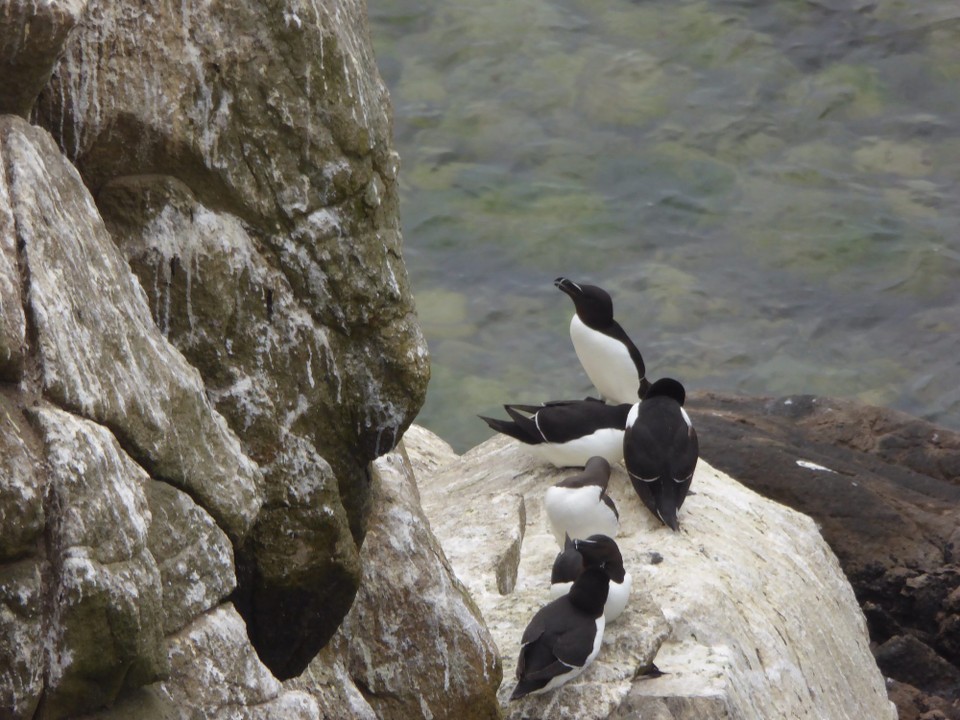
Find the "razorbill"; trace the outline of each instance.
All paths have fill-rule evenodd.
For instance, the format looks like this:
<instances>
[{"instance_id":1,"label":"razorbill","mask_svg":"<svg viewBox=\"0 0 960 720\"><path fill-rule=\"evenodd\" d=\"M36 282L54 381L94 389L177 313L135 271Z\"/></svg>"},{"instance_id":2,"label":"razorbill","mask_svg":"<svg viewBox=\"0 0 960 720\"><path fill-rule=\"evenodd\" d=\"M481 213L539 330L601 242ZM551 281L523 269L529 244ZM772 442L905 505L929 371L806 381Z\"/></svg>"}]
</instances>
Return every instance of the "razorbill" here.
<instances>
[{"instance_id":1,"label":"razorbill","mask_svg":"<svg viewBox=\"0 0 960 720\"><path fill-rule=\"evenodd\" d=\"M624 463L636 492L647 507L665 524L675 531L679 529L677 514L689 489L698 459L698 437L689 417L684 409L685 391L681 383L673 379L665 378L653 383L643 401L633 406L628 417L624 441Z\"/></svg>"},{"instance_id":2,"label":"razorbill","mask_svg":"<svg viewBox=\"0 0 960 720\"><path fill-rule=\"evenodd\" d=\"M645 377L645 365L640 352L614 317L611 297L606 291L596 286L578 284L564 277L555 279L554 285L574 301L575 311L570 324L570 335L577 355L588 377L606 401L620 403L635 403L637 399L645 397L649 384Z\"/></svg>"},{"instance_id":3,"label":"razorbill","mask_svg":"<svg viewBox=\"0 0 960 720\"><path fill-rule=\"evenodd\" d=\"M598 545L591 557L603 559L598 561L594 558L593 563L601 562L610 579L608 598L604 606L605 621L609 624L617 619L626 607L632 585L632 576L625 569L619 548L613 539L603 534L595 534L584 540L573 540L566 535L564 549L557 555L552 568L551 577L550 598L556 599L569 591L572 584L583 571L587 564L577 546L592 543Z\"/></svg>"},{"instance_id":4,"label":"razorbill","mask_svg":"<svg viewBox=\"0 0 960 720\"><path fill-rule=\"evenodd\" d=\"M605 625L604 609L609 587L609 576L598 564L586 568L574 582L568 594L550 602L538 611L527 626L522 636L516 674L518 682L510 699L515 700L528 694L547 692L579 676L599 654ZM580 550L585 557L593 551L590 545Z\"/></svg>"},{"instance_id":5,"label":"razorbill","mask_svg":"<svg viewBox=\"0 0 960 720\"><path fill-rule=\"evenodd\" d=\"M609 462L601 456L593 456L586 461L584 471L552 486L545 493L544 504L552 530L559 545L563 546L565 533L575 538L584 538L597 533L615 537L619 529L619 515L614 501L606 492L611 471Z\"/></svg>"},{"instance_id":6,"label":"razorbill","mask_svg":"<svg viewBox=\"0 0 960 720\"><path fill-rule=\"evenodd\" d=\"M631 404L608 405L596 399L589 398L584 400L554 401L539 405L503 405L512 420L501 420L480 416L492 429L519 440L536 457L560 467L583 467L591 456L602 456L612 463L622 459L624 428Z\"/></svg>"}]
</instances>

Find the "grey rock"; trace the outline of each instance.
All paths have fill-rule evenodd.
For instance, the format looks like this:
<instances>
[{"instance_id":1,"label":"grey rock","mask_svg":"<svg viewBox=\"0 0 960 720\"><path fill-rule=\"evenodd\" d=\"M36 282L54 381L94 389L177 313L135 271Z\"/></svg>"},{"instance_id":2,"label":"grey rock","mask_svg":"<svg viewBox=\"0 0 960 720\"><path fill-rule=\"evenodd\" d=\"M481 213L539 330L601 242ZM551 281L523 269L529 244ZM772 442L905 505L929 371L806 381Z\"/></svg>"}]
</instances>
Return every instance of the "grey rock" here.
<instances>
[{"instance_id":1,"label":"grey rock","mask_svg":"<svg viewBox=\"0 0 960 720\"><path fill-rule=\"evenodd\" d=\"M147 540L148 549L157 562L161 578L163 615L162 630L164 636L177 632L194 618L219 605L235 588L234 554L229 539L209 515L187 495L166 483L150 480L144 486L152 517Z\"/></svg>"},{"instance_id":2,"label":"grey rock","mask_svg":"<svg viewBox=\"0 0 960 720\"><path fill-rule=\"evenodd\" d=\"M25 337L26 327L21 295L21 279L18 266L15 219L12 210L6 173L0 171L0 380L16 382L21 379L23 372ZM0 144L0 168L9 167L9 163L4 156L5 150Z\"/></svg>"},{"instance_id":3,"label":"grey rock","mask_svg":"<svg viewBox=\"0 0 960 720\"><path fill-rule=\"evenodd\" d=\"M165 341L151 320L143 291L106 231L95 206L75 169L64 159L48 134L15 117L0 119L0 137L9 185L9 195L29 284L27 307L35 330L43 394L62 407L111 428L128 453L156 476L191 492L235 540L242 538L252 525L262 501L259 469L246 457L224 421L209 405L199 374Z\"/></svg>"},{"instance_id":4,"label":"grey rock","mask_svg":"<svg viewBox=\"0 0 960 720\"><path fill-rule=\"evenodd\" d=\"M34 717L43 689L44 654L41 604L42 562L35 559L28 559L0 566L0 710L12 720L26 720Z\"/></svg>"},{"instance_id":5,"label":"grey rock","mask_svg":"<svg viewBox=\"0 0 960 720\"><path fill-rule=\"evenodd\" d=\"M6 392L0 392L0 562L38 555L45 516L43 508L43 475L40 463L41 451L33 432L14 401Z\"/></svg>"},{"instance_id":6,"label":"grey rock","mask_svg":"<svg viewBox=\"0 0 960 720\"><path fill-rule=\"evenodd\" d=\"M112 702L123 688L136 687L157 679L168 670L162 640L160 571L146 547L151 516L143 487L149 476L127 457L111 434L102 427L59 410L44 408L33 413L44 441L49 472L49 504L57 509L50 517L50 560L54 577L52 618L45 629L44 648L46 652L44 714L50 718L68 717L76 711Z\"/></svg>"},{"instance_id":7,"label":"grey rock","mask_svg":"<svg viewBox=\"0 0 960 720\"><path fill-rule=\"evenodd\" d=\"M7 0L0 15L0 114L16 114L26 118L40 92L49 79L69 33L76 24L87 4L86 0L60 0L56 2L37 3L32 0Z\"/></svg>"},{"instance_id":8,"label":"grey rock","mask_svg":"<svg viewBox=\"0 0 960 720\"><path fill-rule=\"evenodd\" d=\"M141 720L319 720L327 717L320 714L316 701L306 692L285 689L260 661L247 640L244 622L231 605L226 603L202 615L166 641L171 667L169 678L126 695L110 709L83 716L84 720L126 720L130 718Z\"/></svg>"},{"instance_id":9,"label":"grey rock","mask_svg":"<svg viewBox=\"0 0 960 720\"><path fill-rule=\"evenodd\" d=\"M839 565L809 518L765 499L701 461L681 517L681 533L670 532L645 510L621 467L615 466L609 489L621 512L621 531L617 540L634 583L631 601L622 617L607 629L599 657L581 677L549 694L529 696L507 706L521 633L534 612L548 601L549 573L557 548L542 507L542 493L566 472L534 463L512 440L498 436L418 479L425 508L457 573L471 589L503 656L506 679L499 693L506 717L597 718L655 717L670 718L896 718L896 711L886 696L883 679L870 653L865 621ZM521 493L525 500L526 524L515 591L501 596L486 554L504 545L511 526L487 511L492 493ZM444 524L444 514L489 519L487 540L460 536L454 524ZM664 675L644 677L654 662ZM650 564L652 548L663 557L662 562Z\"/></svg>"}]
</instances>

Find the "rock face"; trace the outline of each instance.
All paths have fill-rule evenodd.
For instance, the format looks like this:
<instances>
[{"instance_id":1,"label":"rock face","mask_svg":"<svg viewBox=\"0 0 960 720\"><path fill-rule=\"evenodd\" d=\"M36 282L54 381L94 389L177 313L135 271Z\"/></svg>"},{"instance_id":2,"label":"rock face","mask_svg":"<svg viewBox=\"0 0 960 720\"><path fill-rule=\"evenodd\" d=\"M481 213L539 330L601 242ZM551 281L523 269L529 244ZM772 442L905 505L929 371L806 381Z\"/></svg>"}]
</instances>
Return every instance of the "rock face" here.
<instances>
[{"instance_id":1,"label":"rock face","mask_svg":"<svg viewBox=\"0 0 960 720\"><path fill-rule=\"evenodd\" d=\"M0 158L0 717L52 719L102 711L102 717L331 717L342 709L319 692L284 687L281 679L299 674L337 631L363 578L378 575L379 554L359 550L375 505L369 462L392 449L422 403L430 369L403 267L388 101L373 61L362 3L327 3L127 4L79 1L53 3L8 2L0 16L0 114ZM390 691L408 682L426 697L463 666L482 671L495 683L499 666L475 614L423 526L420 546L399 548L394 556L418 557L437 586L434 606L458 610L436 642L460 644L430 670L435 686L401 675ZM483 707L484 688L459 682L447 695ZM355 660L345 642L325 670L334 678ZM392 537L370 545L388 556ZM399 606L392 617L398 628L409 621ZM395 578L398 596L412 592ZM355 689L356 707L369 706Z\"/></svg>"},{"instance_id":2,"label":"rock face","mask_svg":"<svg viewBox=\"0 0 960 720\"><path fill-rule=\"evenodd\" d=\"M416 468L422 463L429 468L418 476L425 510L456 571L475 597L503 654L505 682L499 693L506 717L597 718L655 717L660 718L897 718L870 650L864 618L837 562L810 519L759 496L701 461L676 534L665 528L645 510L621 467L616 467L609 488L621 513L620 547L634 583L632 600L624 615L608 629L598 660L577 680L548 695L530 696L507 706L521 634L531 615L548 600L549 572L557 548L541 505L544 490L568 473L533 463L513 441L495 437L460 457L451 454L442 462L443 449L426 433L411 430L404 442ZM663 676L644 678L655 659Z\"/></svg>"},{"instance_id":3,"label":"rock face","mask_svg":"<svg viewBox=\"0 0 960 720\"><path fill-rule=\"evenodd\" d=\"M915 718L929 711L943 712L946 718L960 718L960 482L960 435L898 412L840 399L797 396L782 398L741 398L710 393L691 396L690 412L701 433L701 451L706 458L761 493L810 515L817 521L852 584L865 613L882 671L903 687L893 688L903 718Z\"/></svg>"},{"instance_id":4,"label":"rock face","mask_svg":"<svg viewBox=\"0 0 960 720\"><path fill-rule=\"evenodd\" d=\"M114 238L145 290L153 321L200 375L207 393L262 476L262 509L228 529L235 546L239 584L235 598L262 659L282 678L297 675L331 636L351 604L361 576L359 552L371 506L367 463L393 446L422 404L429 372L425 344L416 321L401 255L396 179L399 163L390 146L389 104L373 60L362 3L290 3L280 6L235 0L212 7L205 2L128 4L94 0L85 6L32 113L78 168Z\"/></svg>"}]
</instances>

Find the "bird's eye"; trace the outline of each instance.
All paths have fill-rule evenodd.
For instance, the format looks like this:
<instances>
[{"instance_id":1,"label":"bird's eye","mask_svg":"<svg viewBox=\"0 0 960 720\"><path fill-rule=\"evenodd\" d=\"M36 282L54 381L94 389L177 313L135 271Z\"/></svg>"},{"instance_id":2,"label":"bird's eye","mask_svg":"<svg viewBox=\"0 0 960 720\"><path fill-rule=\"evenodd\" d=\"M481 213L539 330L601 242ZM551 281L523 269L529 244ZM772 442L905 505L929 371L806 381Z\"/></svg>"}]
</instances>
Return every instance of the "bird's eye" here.
<instances>
[{"instance_id":1,"label":"bird's eye","mask_svg":"<svg viewBox=\"0 0 960 720\"><path fill-rule=\"evenodd\" d=\"M600 567L601 569L605 569L607 563L606 561L602 561L600 565Z\"/></svg>"}]
</instances>

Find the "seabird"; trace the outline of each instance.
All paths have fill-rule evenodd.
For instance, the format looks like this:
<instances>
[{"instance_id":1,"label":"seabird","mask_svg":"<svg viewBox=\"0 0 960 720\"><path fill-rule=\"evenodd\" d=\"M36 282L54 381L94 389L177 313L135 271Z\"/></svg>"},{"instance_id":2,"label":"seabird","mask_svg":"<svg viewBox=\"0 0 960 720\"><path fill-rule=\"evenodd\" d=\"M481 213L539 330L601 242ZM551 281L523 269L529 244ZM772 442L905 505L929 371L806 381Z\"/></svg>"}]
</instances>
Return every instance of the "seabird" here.
<instances>
[{"instance_id":1,"label":"seabird","mask_svg":"<svg viewBox=\"0 0 960 720\"><path fill-rule=\"evenodd\" d=\"M558 467L583 467L591 456L602 456L610 463L622 460L624 428L631 404L608 405L596 399L589 398L584 400L554 401L539 405L503 405L512 420L502 420L479 416L494 430L519 440L535 456Z\"/></svg>"},{"instance_id":2,"label":"seabird","mask_svg":"<svg viewBox=\"0 0 960 720\"><path fill-rule=\"evenodd\" d=\"M575 580L591 562L594 564L601 563L610 580L608 597L604 607L605 620L608 625L621 615L627 604L632 584L632 576L625 569L619 548L613 539L603 534L595 534L584 540L573 540L566 536L563 550L557 556L552 567L550 594L551 598L555 599L567 593ZM596 547L591 555L593 561L586 561L577 548L578 543L594 543Z\"/></svg>"},{"instance_id":3,"label":"seabird","mask_svg":"<svg viewBox=\"0 0 960 720\"><path fill-rule=\"evenodd\" d=\"M619 515L614 501L606 492L611 471L609 462L601 456L593 456L586 461L584 471L551 486L546 492L544 500L545 509L553 532L559 545L563 546L565 533L575 538L585 538L597 533L615 537L619 529Z\"/></svg>"},{"instance_id":4,"label":"seabird","mask_svg":"<svg viewBox=\"0 0 960 720\"><path fill-rule=\"evenodd\" d=\"M685 391L681 383L673 379L665 378L653 383L643 401L633 406L628 417L624 441L624 463L636 491L648 509L664 523L675 531L679 529L677 514L689 489L698 459L698 437L689 417L684 409Z\"/></svg>"},{"instance_id":5,"label":"seabird","mask_svg":"<svg viewBox=\"0 0 960 720\"><path fill-rule=\"evenodd\" d=\"M550 602L536 613L523 633L516 674L518 683L510 699L515 700L528 694L547 692L579 676L599 654L605 625L604 606L608 595L609 577L601 565L597 564L586 568L574 582L568 594ZM592 557L594 545L584 544L578 550L585 558Z\"/></svg>"},{"instance_id":6,"label":"seabird","mask_svg":"<svg viewBox=\"0 0 960 720\"><path fill-rule=\"evenodd\" d=\"M645 365L640 352L614 317L612 300L609 294L600 287L589 285L581 285L561 276L555 280L554 285L571 298L576 306L570 325L570 335L577 355L586 373L603 398L609 402L624 403L634 403L645 396L650 384L645 377Z\"/></svg>"}]
</instances>

